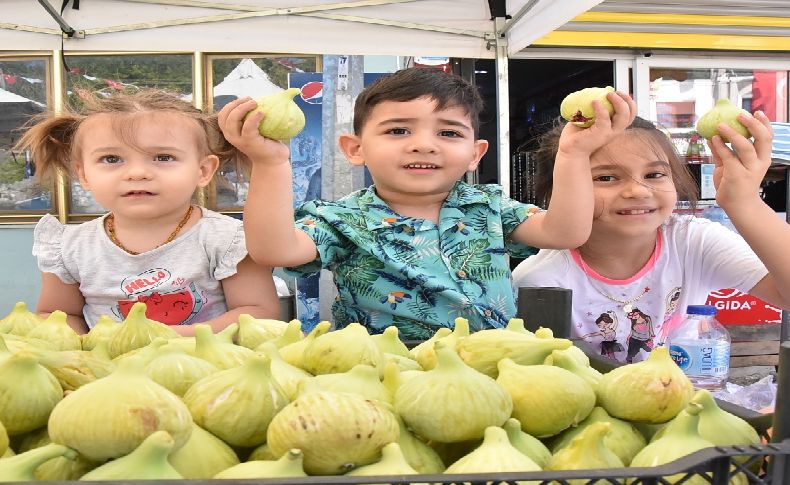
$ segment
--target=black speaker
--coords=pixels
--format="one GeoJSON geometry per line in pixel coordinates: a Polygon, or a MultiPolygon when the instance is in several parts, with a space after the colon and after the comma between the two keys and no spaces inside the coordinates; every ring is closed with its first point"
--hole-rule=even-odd
{"type": "Polygon", "coordinates": [[[529,330],[534,331],[541,327],[550,328],[556,338],[570,338],[571,327],[572,290],[558,287],[519,287],[518,294],[517,317],[524,320],[525,327],[529,330]]]}

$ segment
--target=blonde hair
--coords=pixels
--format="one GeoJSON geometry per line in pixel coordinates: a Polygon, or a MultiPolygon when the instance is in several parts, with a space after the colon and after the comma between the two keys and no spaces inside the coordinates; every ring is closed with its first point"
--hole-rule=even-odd
{"type": "MultiPolygon", "coordinates": [[[[245,156],[225,139],[219,127],[216,114],[206,114],[180,98],[176,94],[154,89],[143,89],[138,91],[118,93],[110,97],[91,95],[84,98],[84,105],[79,108],[69,106],[59,113],[47,112],[32,118],[23,128],[25,132],[13,149],[20,151],[29,150],[36,168],[36,175],[42,180],[46,180],[59,170],[69,175],[73,175],[73,162],[77,153],[77,134],[83,122],[91,116],[99,114],[111,114],[126,115],[142,113],[170,113],[187,117],[195,122],[205,136],[202,142],[204,153],[218,156],[221,168],[232,163],[238,171],[249,164],[245,156]]],[[[125,133],[124,123],[118,123],[115,128],[125,133]]]]}

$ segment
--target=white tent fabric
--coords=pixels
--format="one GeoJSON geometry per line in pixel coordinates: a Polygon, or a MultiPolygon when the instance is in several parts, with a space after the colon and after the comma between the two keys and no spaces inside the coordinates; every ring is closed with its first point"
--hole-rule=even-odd
{"type": "MultiPolygon", "coordinates": [[[[439,55],[474,58],[494,58],[496,53],[489,44],[496,36],[488,0],[353,0],[340,3],[332,0],[247,0],[242,3],[231,0],[207,2],[188,0],[81,0],[77,11],[69,3],[61,17],[77,34],[62,39],[59,23],[37,2],[28,0],[3,0],[3,15],[0,21],[0,44],[3,50],[50,50],[62,48],[67,51],[150,51],[259,52],[370,55],[439,55]]],[[[578,0],[559,2],[552,0],[506,0],[506,12],[513,18],[498,27],[508,41],[508,53],[515,53],[603,0],[578,0]]]]}
{"type": "Polygon", "coordinates": [[[284,90],[275,84],[269,79],[268,75],[249,58],[245,58],[217,85],[213,89],[213,96],[230,95],[238,97],[246,96],[250,96],[254,98],[274,94],[284,90]]]}
{"type": "Polygon", "coordinates": [[[35,103],[29,99],[14,93],[12,93],[1,88],[0,89],[0,103],[4,103],[11,102],[15,103],[28,102],[35,103]]]}

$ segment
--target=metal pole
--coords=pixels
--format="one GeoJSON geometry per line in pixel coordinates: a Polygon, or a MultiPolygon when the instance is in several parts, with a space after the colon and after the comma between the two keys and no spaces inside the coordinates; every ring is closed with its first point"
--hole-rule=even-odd
{"type": "Polygon", "coordinates": [[[790,438],[790,342],[784,342],[780,345],[779,356],[779,363],[777,375],[777,393],[774,411],[773,420],[772,442],[780,442],[786,439],[790,438]]]}
{"type": "Polygon", "coordinates": [[[56,9],[46,0],[38,0],[38,2],[49,14],[56,22],[60,27],[62,32],[69,37],[73,37],[76,31],[67,23],[56,9]]]}
{"type": "MultiPolygon", "coordinates": [[[[786,310],[782,310],[782,318],[780,330],[780,341],[783,342],[790,340],[790,311],[786,310]]],[[[790,224],[790,164],[785,169],[786,200],[785,209],[786,221],[790,224]]]]}
{"type": "Polygon", "coordinates": [[[494,17],[496,35],[493,41],[495,52],[495,68],[497,75],[497,86],[496,90],[497,98],[497,139],[498,161],[498,181],[505,195],[510,195],[511,183],[510,160],[509,93],[509,80],[508,67],[507,40],[500,32],[505,26],[506,19],[502,17],[494,17]]]}

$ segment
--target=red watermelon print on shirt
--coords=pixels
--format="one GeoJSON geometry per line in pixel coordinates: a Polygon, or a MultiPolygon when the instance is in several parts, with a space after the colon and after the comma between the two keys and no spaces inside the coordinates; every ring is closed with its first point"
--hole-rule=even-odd
{"type": "Polygon", "coordinates": [[[194,283],[184,281],[180,284],[175,284],[169,271],[161,268],[155,268],[125,279],[121,286],[128,299],[118,301],[118,310],[122,318],[126,318],[133,304],[137,302],[146,303],[146,317],[153,320],[169,325],[177,325],[188,324],[206,303],[194,283]],[[173,289],[173,285],[178,287],[173,289]]]}

